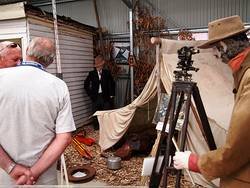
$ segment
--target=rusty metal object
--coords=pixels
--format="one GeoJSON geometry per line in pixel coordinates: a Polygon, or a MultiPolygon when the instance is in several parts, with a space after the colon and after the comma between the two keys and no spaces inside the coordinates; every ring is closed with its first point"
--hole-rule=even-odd
{"type": "Polygon", "coordinates": [[[72,167],[67,170],[70,183],[71,182],[79,182],[83,183],[91,181],[94,177],[96,173],[96,170],[92,167],[89,165],[81,165],[83,166],[78,166],[72,167]],[[83,176],[81,177],[75,177],[74,174],[78,173],[76,172],[80,172],[86,175],[83,176]]]}

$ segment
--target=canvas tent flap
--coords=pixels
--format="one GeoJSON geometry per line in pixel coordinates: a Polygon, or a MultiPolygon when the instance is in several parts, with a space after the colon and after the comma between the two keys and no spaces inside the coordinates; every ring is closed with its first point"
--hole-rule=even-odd
{"type": "MultiPolygon", "coordinates": [[[[201,96],[207,113],[207,116],[211,119],[217,122],[217,124],[226,130],[228,129],[230,117],[232,111],[233,99],[232,91],[233,87],[233,78],[229,67],[221,62],[220,59],[216,58],[212,53],[212,48],[207,50],[200,50],[200,53],[196,54],[192,56],[193,62],[194,60],[193,66],[199,68],[198,72],[191,72],[193,76],[193,81],[197,82],[197,86],[199,87],[201,96]]],[[[168,71],[168,77],[163,82],[163,84],[167,82],[167,80],[173,80],[173,69],[174,71],[178,61],[178,57],[175,49],[179,49],[185,45],[190,46],[197,46],[202,42],[198,41],[190,41],[162,40],[162,46],[163,64],[164,68],[162,74],[168,71]]],[[[164,79],[164,75],[160,77],[164,79]]],[[[164,85],[165,89],[168,85],[164,85]]]]}
{"type": "Polygon", "coordinates": [[[24,18],[25,16],[24,3],[22,2],[18,2],[20,3],[11,4],[1,5],[0,8],[0,20],[7,20],[11,19],[24,18]]]}
{"type": "MultiPolygon", "coordinates": [[[[210,122],[214,124],[212,127],[216,138],[216,134],[221,133],[225,134],[229,124],[229,118],[231,114],[233,103],[232,87],[233,81],[229,68],[225,65],[219,62],[213,55],[211,50],[201,50],[200,54],[193,55],[194,65],[201,69],[196,73],[193,73],[193,80],[197,82],[206,111],[210,122]]],[[[120,109],[105,111],[98,111],[93,115],[97,115],[100,126],[100,136],[99,143],[102,150],[106,150],[115,144],[125,133],[134,115],[136,107],[140,106],[146,103],[156,94],[157,79],[156,76],[156,69],[154,69],[144,89],[138,98],[137,98],[130,104],[120,109]]],[[[202,41],[180,41],[163,39],[161,51],[162,55],[160,66],[161,73],[160,76],[163,84],[167,92],[171,92],[171,83],[173,79],[172,73],[175,68],[178,61],[177,50],[186,45],[189,46],[198,46],[202,41]]],[[[223,135],[215,141],[219,145],[223,143],[223,135]]],[[[204,145],[202,150],[198,149],[200,154],[201,153],[207,150],[206,146],[204,145]]]]}
{"type": "Polygon", "coordinates": [[[103,111],[98,111],[93,115],[95,116],[96,115],[98,119],[99,125],[100,123],[99,140],[99,144],[101,148],[101,150],[105,150],[111,147],[121,139],[121,138],[126,132],[132,119],[133,119],[136,108],[144,105],[156,95],[156,73],[155,75],[156,69],[154,68],[150,77],[141,94],[130,104],[122,108],[117,109],[113,110],[103,111]]]}

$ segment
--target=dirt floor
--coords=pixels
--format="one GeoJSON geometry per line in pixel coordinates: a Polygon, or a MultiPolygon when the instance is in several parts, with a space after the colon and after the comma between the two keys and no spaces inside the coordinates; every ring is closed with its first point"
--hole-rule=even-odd
{"type": "MultiPolygon", "coordinates": [[[[98,146],[99,131],[95,131],[91,126],[84,127],[85,136],[95,139],[96,143],[91,146],[87,146],[83,144],[81,145],[84,147],[92,154],[93,158],[91,160],[80,157],[82,156],[75,149],[72,144],[66,149],[65,154],[66,163],[67,167],[70,167],[87,164],[96,169],[95,181],[96,180],[103,182],[111,186],[143,186],[146,184],[142,184],[141,173],[144,156],[134,156],[129,160],[121,162],[122,168],[118,170],[111,170],[107,168],[106,162],[106,158],[102,157],[99,145],[98,146]]],[[[183,178],[182,177],[181,183],[181,187],[187,188],[192,187],[191,183],[183,178]]],[[[174,180],[175,180],[174,176],[170,176],[169,180],[168,187],[174,187],[174,180]]],[[[109,155],[113,154],[111,151],[105,153],[109,155]]],[[[83,132],[81,129],[80,133],[83,132]]],[[[148,182],[148,179],[145,181],[148,182]]]]}

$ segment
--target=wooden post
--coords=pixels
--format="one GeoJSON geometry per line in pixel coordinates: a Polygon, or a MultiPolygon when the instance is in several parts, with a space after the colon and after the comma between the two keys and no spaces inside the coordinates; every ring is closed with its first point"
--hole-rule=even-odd
{"type": "MultiPolygon", "coordinates": [[[[133,10],[131,9],[129,9],[129,21],[130,37],[130,56],[134,57],[132,56],[134,56],[134,51],[133,53],[134,48],[133,39],[133,10]]],[[[131,86],[131,103],[133,102],[134,98],[134,70],[133,66],[130,66],[130,74],[131,84],[130,82],[131,86]]]]}
{"type": "Polygon", "coordinates": [[[161,80],[160,75],[161,71],[160,66],[160,49],[161,39],[156,37],[152,37],[151,39],[151,43],[156,45],[156,62],[157,74],[156,72],[157,78],[157,89],[158,105],[159,105],[161,90],[161,83],[160,85],[161,81],[160,83],[161,80]]]}
{"type": "MultiPolygon", "coordinates": [[[[159,106],[160,96],[161,89],[160,86],[160,58],[159,60],[160,53],[160,49],[161,39],[156,37],[152,37],[151,39],[151,43],[156,45],[156,58],[157,74],[156,72],[157,78],[157,92],[158,100],[158,104],[159,106]]],[[[156,155],[156,152],[159,144],[161,132],[159,131],[157,131],[157,137],[151,151],[150,155],[153,157],[156,155]]],[[[145,176],[141,177],[141,185],[146,185],[147,181],[148,183],[149,178],[148,176],[145,176]]]]}
{"type": "Polygon", "coordinates": [[[56,75],[61,79],[63,79],[61,64],[61,60],[59,46],[58,28],[57,17],[56,5],[56,1],[54,0],[52,0],[52,8],[53,12],[54,28],[55,43],[56,51],[56,63],[57,71],[56,75]]]}
{"type": "Polygon", "coordinates": [[[151,39],[151,43],[154,44],[161,44],[161,39],[157,37],[152,37],[151,39]]]}
{"type": "Polygon", "coordinates": [[[98,13],[96,0],[93,0],[94,7],[96,18],[97,23],[98,27],[98,31],[99,37],[100,42],[101,52],[105,59],[106,59],[105,56],[104,52],[105,54],[103,43],[102,29],[100,23],[99,15],[98,13]]]}

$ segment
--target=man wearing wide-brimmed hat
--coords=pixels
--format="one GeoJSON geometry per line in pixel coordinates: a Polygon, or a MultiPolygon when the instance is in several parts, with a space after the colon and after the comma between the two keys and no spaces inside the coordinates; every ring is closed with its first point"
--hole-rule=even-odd
{"type": "MultiPolygon", "coordinates": [[[[93,103],[93,113],[98,110],[107,110],[112,108],[113,98],[115,95],[115,84],[112,76],[109,70],[103,69],[105,62],[105,61],[102,55],[98,55],[95,59],[94,68],[94,70],[89,72],[89,73],[84,83],[84,87],[88,95],[91,99],[93,103]]],[[[99,125],[97,120],[96,117],[92,117],[94,118],[94,129],[98,130],[99,129],[99,125]]]]}
{"type": "Polygon", "coordinates": [[[213,47],[217,51],[217,55],[230,67],[233,73],[235,89],[233,91],[235,95],[235,101],[225,145],[215,150],[199,156],[189,151],[181,152],[176,152],[174,159],[174,164],[175,168],[180,169],[186,168],[192,171],[199,172],[207,179],[211,180],[216,178],[220,178],[220,187],[241,188],[250,187],[250,109],[249,111],[250,103],[250,44],[246,34],[247,28],[246,30],[239,16],[230,16],[232,17],[223,18],[209,23],[208,28],[209,40],[200,46],[200,48],[208,48],[213,47]]]}

